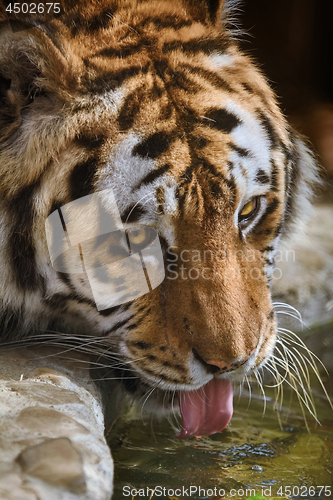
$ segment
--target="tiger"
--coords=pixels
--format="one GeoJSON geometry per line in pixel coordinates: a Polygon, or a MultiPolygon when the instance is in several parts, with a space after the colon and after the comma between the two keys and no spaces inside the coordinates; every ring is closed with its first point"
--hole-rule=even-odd
{"type": "MultiPolygon", "coordinates": [[[[0,255],[1,343],[5,344],[46,342],[72,345],[102,360],[107,369],[110,389],[119,391],[158,416],[178,411],[183,421],[178,438],[198,437],[219,432],[229,424],[233,409],[233,387],[269,365],[279,337],[271,290],[274,259],[280,242],[301,229],[311,206],[313,187],[318,181],[318,166],[307,144],[287,122],[264,75],[248,55],[243,53],[231,23],[235,2],[224,0],[81,0],[59,4],[62,11],[50,20],[8,11],[2,3],[0,37],[0,202],[1,232],[0,255]],[[47,222],[75,203],[85,209],[80,230],[97,237],[88,221],[93,198],[116,204],[122,228],[102,235],[99,244],[112,248],[114,265],[135,255],[148,284],[145,293],[125,295],[121,272],[117,275],[119,303],[109,302],[98,308],[89,272],[98,281],[95,268],[73,272],[71,257],[64,258],[63,267],[54,265],[48,242],[47,222]],[[154,241],[162,254],[163,277],[156,286],[149,285],[149,267],[141,258],[154,241]]],[[[135,285],[135,266],[127,272],[135,285]]],[[[109,293],[102,282],[101,301],[109,293]]],[[[146,261],[155,263],[153,254],[146,261]]]]}

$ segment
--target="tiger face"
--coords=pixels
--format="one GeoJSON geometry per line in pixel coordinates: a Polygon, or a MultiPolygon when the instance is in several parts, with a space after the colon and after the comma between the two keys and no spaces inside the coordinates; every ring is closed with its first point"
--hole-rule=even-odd
{"type": "MultiPolygon", "coordinates": [[[[3,13],[0,30],[0,114],[1,317],[4,340],[23,338],[30,341],[46,338],[80,340],[81,348],[107,357],[112,372],[126,390],[139,398],[154,389],[147,405],[155,412],[181,406],[184,425],[179,437],[210,434],[226,427],[232,415],[232,385],[265,364],[274,349],[276,338],[276,320],[270,296],[270,278],[279,239],[300,226],[300,216],[307,212],[316,170],[310,152],[288,126],[267,83],[249,58],[241,53],[227,28],[227,6],[224,2],[150,1],[107,1],[81,2],[47,24],[22,26],[19,14],[9,22],[3,13]],[[148,293],[129,302],[98,311],[86,273],[59,272],[52,266],[45,236],[45,221],[55,211],[76,199],[112,188],[127,236],[140,252],[157,233],[164,256],[165,280],[148,293]]],[[[121,252],[126,241],[113,242],[121,252]]]]}

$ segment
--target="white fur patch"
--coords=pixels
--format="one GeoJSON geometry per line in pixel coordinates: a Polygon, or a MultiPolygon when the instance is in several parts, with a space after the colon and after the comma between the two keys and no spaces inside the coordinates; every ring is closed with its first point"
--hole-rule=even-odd
{"type": "Polygon", "coordinates": [[[142,197],[142,205],[146,204],[152,196],[152,189],[151,185],[144,186],[140,189],[139,196],[136,188],[145,176],[156,169],[156,163],[150,158],[143,158],[133,154],[133,150],[143,139],[137,135],[131,132],[121,143],[117,144],[115,153],[111,156],[107,165],[104,169],[97,184],[100,189],[107,189],[111,187],[115,195],[120,212],[123,212],[127,207],[133,203],[138,203],[142,197]]]}
{"type": "Polygon", "coordinates": [[[229,54],[224,54],[214,53],[209,56],[209,61],[215,66],[215,70],[217,68],[219,69],[226,66],[233,66],[234,62],[234,60],[233,56],[229,54]]]}

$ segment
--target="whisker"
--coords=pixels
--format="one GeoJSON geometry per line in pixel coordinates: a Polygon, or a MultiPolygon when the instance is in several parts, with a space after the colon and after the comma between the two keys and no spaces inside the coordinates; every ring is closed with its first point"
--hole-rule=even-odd
{"type": "Polygon", "coordinates": [[[247,376],[248,375],[245,375],[245,379],[247,383],[249,391],[249,400],[247,408],[248,409],[250,405],[252,397],[252,392],[251,385],[247,376]]]}
{"type": "Polygon", "coordinates": [[[133,206],[126,219],[125,224],[127,223],[129,218],[134,210],[142,200],[148,196],[150,196],[152,197],[145,201],[145,203],[143,205],[149,201],[154,199],[152,195],[152,192],[150,192],[140,198],[134,206],[133,206]]]}
{"type": "Polygon", "coordinates": [[[280,307],[284,309],[290,310],[294,312],[300,321],[302,323],[303,323],[302,316],[300,312],[294,307],[289,304],[282,302],[272,302],[272,306],[275,308],[276,307],[280,307]]]}
{"type": "Polygon", "coordinates": [[[293,332],[289,330],[285,329],[281,329],[282,337],[280,334],[280,340],[285,341],[283,337],[287,337],[289,341],[298,346],[304,349],[309,358],[303,353],[298,351],[296,348],[293,348],[294,351],[301,356],[304,363],[307,363],[314,373],[316,377],[320,384],[322,390],[332,409],[333,409],[333,405],[331,400],[324,385],[317,366],[316,361],[319,363],[327,375],[329,375],[327,370],[325,366],[318,356],[313,353],[298,336],[293,332]]]}
{"type": "Polygon", "coordinates": [[[262,382],[261,375],[257,369],[254,373],[256,379],[262,393],[264,398],[264,402],[263,415],[265,414],[266,410],[266,396],[264,388],[262,382]]]}

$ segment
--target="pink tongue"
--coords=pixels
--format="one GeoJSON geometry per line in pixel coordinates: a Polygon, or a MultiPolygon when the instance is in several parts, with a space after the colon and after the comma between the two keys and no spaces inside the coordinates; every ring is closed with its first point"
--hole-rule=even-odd
{"type": "Polygon", "coordinates": [[[183,420],[183,424],[181,432],[176,436],[181,439],[193,436],[199,437],[216,433],[222,430],[228,425],[233,413],[233,392],[231,384],[229,380],[214,378],[200,389],[193,391],[181,391],[179,396],[180,398],[180,404],[183,420]]]}

